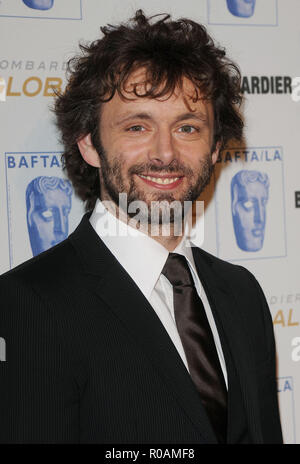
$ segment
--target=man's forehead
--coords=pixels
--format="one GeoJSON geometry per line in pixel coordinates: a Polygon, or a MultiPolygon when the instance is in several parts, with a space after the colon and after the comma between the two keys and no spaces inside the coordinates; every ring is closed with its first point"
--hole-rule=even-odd
{"type": "MultiPolygon", "coordinates": [[[[145,67],[141,67],[133,71],[125,82],[123,87],[126,95],[126,98],[130,98],[130,94],[132,94],[135,90],[138,95],[144,95],[146,91],[149,91],[153,84],[153,83],[145,67]]],[[[175,98],[184,95],[188,99],[194,99],[198,92],[193,82],[185,76],[182,76],[174,90],[175,91],[171,94],[163,96],[162,99],[169,97],[174,96],[175,98]]],[[[155,93],[158,94],[164,88],[166,84],[166,80],[162,80],[155,93]]]]}
{"type": "Polygon", "coordinates": [[[170,116],[170,119],[179,117],[185,113],[194,113],[203,116],[199,119],[208,120],[213,120],[213,112],[211,102],[203,99],[202,100],[198,90],[198,98],[194,98],[197,96],[195,85],[188,79],[182,76],[182,82],[175,87],[174,92],[163,95],[159,97],[154,96],[160,92],[163,88],[165,82],[162,81],[161,87],[158,88],[154,95],[145,96],[146,91],[152,87],[152,83],[147,80],[147,74],[145,69],[140,68],[131,73],[123,87],[121,96],[117,91],[112,99],[102,104],[101,113],[101,119],[102,123],[108,117],[110,120],[121,119],[126,116],[143,112],[154,113],[161,116],[164,115],[170,116]]]}

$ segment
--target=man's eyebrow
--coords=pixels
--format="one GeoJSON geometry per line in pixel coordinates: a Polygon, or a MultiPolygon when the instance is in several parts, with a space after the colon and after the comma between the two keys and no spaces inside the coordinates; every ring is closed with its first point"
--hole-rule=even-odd
{"type": "Polygon", "coordinates": [[[122,124],[130,120],[134,119],[138,119],[151,120],[152,118],[152,116],[148,113],[143,112],[139,113],[133,113],[128,115],[124,115],[124,117],[121,116],[115,123],[117,126],[122,124]]]}
{"type": "Polygon", "coordinates": [[[207,116],[202,112],[188,112],[179,116],[176,120],[178,122],[179,122],[186,119],[191,119],[200,120],[204,122],[208,121],[207,120],[207,116]]]}
{"type": "MultiPolygon", "coordinates": [[[[141,112],[139,113],[133,113],[128,115],[124,115],[124,117],[119,118],[115,123],[116,127],[128,121],[135,119],[149,120],[153,119],[152,115],[149,113],[141,112]]],[[[203,122],[207,122],[207,117],[204,113],[200,112],[189,112],[182,114],[175,118],[175,122],[178,122],[189,119],[199,120],[203,122]]]]}

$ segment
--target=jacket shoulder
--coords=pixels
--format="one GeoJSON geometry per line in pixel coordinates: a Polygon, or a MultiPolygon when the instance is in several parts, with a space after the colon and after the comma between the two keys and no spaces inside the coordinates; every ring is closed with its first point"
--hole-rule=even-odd
{"type": "MultiPolygon", "coordinates": [[[[268,307],[265,295],[260,284],[254,274],[246,268],[240,265],[223,260],[207,252],[202,249],[198,249],[200,259],[204,259],[206,263],[209,263],[210,267],[213,271],[214,278],[225,288],[231,291],[232,295],[234,295],[239,303],[248,299],[253,299],[253,303],[255,303],[257,307],[263,306],[264,308],[268,307]]],[[[269,308],[267,312],[269,315],[269,308]]]]}
{"type": "Polygon", "coordinates": [[[61,277],[61,274],[66,275],[66,268],[74,269],[74,266],[78,266],[78,261],[76,258],[76,253],[68,237],[67,239],[57,245],[13,268],[0,276],[0,287],[15,282],[27,284],[39,281],[40,279],[44,279],[50,282],[61,277]]]}
{"type": "Polygon", "coordinates": [[[246,268],[240,265],[239,265],[229,262],[217,257],[210,253],[204,250],[199,248],[199,252],[203,259],[204,259],[214,265],[214,267],[222,272],[222,273],[225,278],[228,274],[229,277],[233,275],[244,275],[255,279],[255,278],[251,272],[246,268]]]}

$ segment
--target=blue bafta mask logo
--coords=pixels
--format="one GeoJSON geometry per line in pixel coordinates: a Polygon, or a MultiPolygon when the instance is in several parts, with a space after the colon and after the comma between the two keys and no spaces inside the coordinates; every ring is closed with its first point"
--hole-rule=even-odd
{"type": "Polygon", "coordinates": [[[48,10],[52,8],[54,3],[54,0],[23,0],[23,3],[30,8],[38,10],[48,10]]]}
{"type": "Polygon", "coordinates": [[[255,170],[243,170],[235,174],[231,182],[231,207],[234,230],[237,244],[240,249],[246,251],[258,251],[262,249],[264,241],[266,218],[266,207],[268,199],[269,189],[269,179],[267,174],[255,170]]]}
{"type": "Polygon", "coordinates": [[[68,235],[68,218],[71,208],[72,187],[69,181],[58,177],[39,176],[31,181],[28,185],[26,191],[27,224],[32,252],[34,256],[46,250],[64,240],[68,235]]]}
{"type": "Polygon", "coordinates": [[[239,17],[247,18],[253,16],[255,7],[256,0],[227,0],[227,5],[228,9],[232,15],[239,17]]]}

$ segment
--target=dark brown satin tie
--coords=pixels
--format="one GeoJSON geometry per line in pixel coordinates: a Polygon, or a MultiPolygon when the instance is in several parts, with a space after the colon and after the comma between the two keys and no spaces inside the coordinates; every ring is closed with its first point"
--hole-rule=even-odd
{"type": "Polygon", "coordinates": [[[199,392],[203,404],[205,408],[213,428],[220,443],[226,443],[227,417],[227,392],[223,374],[210,327],[203,304],[196,290],[192,276],[186,260],[184,256],[174,253],[170,253],[162,272],[167,278],[173,286],[175,320],[186,356],[189,368],[190,374],[199,392]]]}

